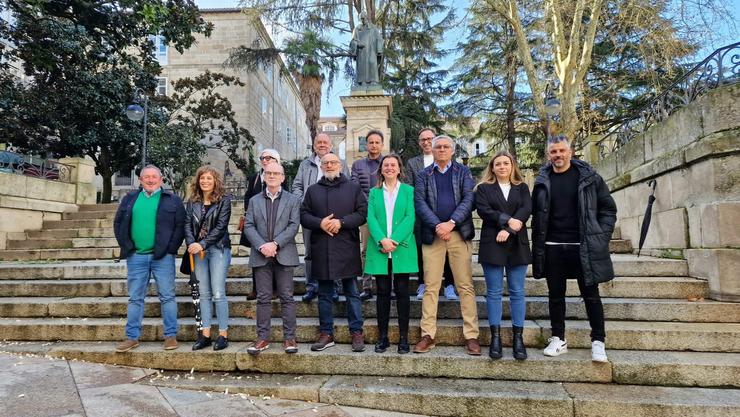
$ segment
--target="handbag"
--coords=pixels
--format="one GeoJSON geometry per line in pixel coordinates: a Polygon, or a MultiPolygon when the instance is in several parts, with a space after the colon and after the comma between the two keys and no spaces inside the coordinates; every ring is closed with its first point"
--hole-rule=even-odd
{"type": "Polygon", "coordinates": [[[185,275],[189,275],[193,272],[192,271],[189,258],[189,254],[186,250],[182,257],[180,268],[180,272],[185,275]]]}

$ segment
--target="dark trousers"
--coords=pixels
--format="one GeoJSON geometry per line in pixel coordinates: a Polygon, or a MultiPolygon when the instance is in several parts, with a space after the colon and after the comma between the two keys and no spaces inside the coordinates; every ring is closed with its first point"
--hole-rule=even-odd
{"type": "MultiPolygon", "coordinates": [[[[320,325],[320,332],[334,335],[334,325],[333,308],[334,304],[332,298],[336,291],[335,284],[335,280],[318,279],[318,309],[320,325]]],[[[353,333],[357,332],[362,333],[363,320],[362,313],[362,307],[359,295],[356,278],[341,279],[346,301],[346,308],[349,330],[353,333]]]]}
{"type": "Polygon", "coordinates": [[[604,312],[598,288],[598,284],[587,286],[584,281],[578,245],[546,245],[546,278],[549,295],[549,311],[552,331],[552,335],[564,340],[566,306],[565,299],[567,279],[577,279],[578,286],[584,303],[591,329],[591,341],[605,341],[604,312]]]}
{"type": "Polygon", "coordinates": [[[281,265],[272,257],[266,266],[254,267],[254,275],[257,294],[257,304],[256,315],[258,340],[270,340],[270,328],[272,307],[271,302],[273,291],[273,279],[276,283],[276,290],[281,303],[281,309],[283,325],[283,334],[284,340],[294,340],[296,327],[296,308],[293,296],[293,273],[294,267],[281,265]]]}
{"type": "MultiPolygon", "coordinates": [[[[444,268],[443,277],[443,281],[442,290],[446,287],[450,285],[454,285],[454,279],[453,275],[448,258],[446,258],[444,268]]],[[[418,275],[419,284],[424,283],[424,273],[423,262],[422,245],[417,245],[417,250],[418,266],[419,270],[418,275]]],[[[417,242],[421,242],[418,239],[417,242]]]]}
{"type": "Polygon", "coordinates": [[[394,274],[392,270],[392,262],[390,258],[388,261],[388,275],[376,275],[377,295],[376,304],[378,323],[378,328],[380,337],[387,337],[388,332],[391,302],[391,280],[396,296],[396,301],[398,318],[399,338],[408,340],[409,319],[410,311],[409,286],[409,273],[394,274]]]}

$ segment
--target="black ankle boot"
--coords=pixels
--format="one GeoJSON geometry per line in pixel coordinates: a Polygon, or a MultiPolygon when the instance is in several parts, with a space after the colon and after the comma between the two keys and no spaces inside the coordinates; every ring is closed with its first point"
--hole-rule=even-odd
{"type": "Polygon", "coordinates": [[[502,344],[500,334],[500,326],[490,326],[491,332],[491,343],[489,349],[489,357],[493,359],[498,359],[502,358],[502,344]]]}
{"type": "Polygon", "coordinates": [[[374,351],[377,353],[382,353],[386,351],[390,345],[390,344],[389,340],[387,336],[381,336],[378,341],[375,345],[374,351]]]}
{"type": "Polygon", "coordinates": [[[397,352],[400,354],[405,354],[410,352],[410,348],[407,337],[400,337],[399,340],[397,352]]]}
{"type": "Polygon", "coordinates": [[[213,340],[209,337],[205,337],[200,331],[198,335],[196,342],[193,344],[192,349],[194,351],[202,349],[211,345],[213,340]]]}
{"type": "Polygon", "coordinates": [[[512,345],[513,357],[517,360],[523,360],[527,359],[527,354],[524,342],[522,336],[523,331],[523,327],[513,326],[513,341],[512,345]]]}

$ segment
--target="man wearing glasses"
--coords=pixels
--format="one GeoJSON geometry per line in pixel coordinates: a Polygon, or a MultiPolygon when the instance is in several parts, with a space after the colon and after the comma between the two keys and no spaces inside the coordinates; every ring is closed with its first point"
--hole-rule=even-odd
{"type": "MultiPolygon", "coordinates": [[[[323,177],[324,173],[320,162],[322,157],[332,152],[332,143],[331,138],[326,134],[320,133],[315,136],[313,143],[313,154],[303,160],[299,166],[297,173],[292,185],[292,193],[303,199],[309,187],[314,184],[323,177]]],[[[303,239],[305,251],[304,259],[305,263],[306,287],[306,292],[302,299],[305,302],[310,302],[317,297],[318,293],[317,283],[312,274],[312,261],[310,240],[310,235],[311,231],[303,228],[303,239]]],[[[341,164],[341,171],[344,176],[349,178],[350,174],[346,165],[343,161],[341,164]]],[[[336,288],[333,295],[333,300],[337,302],[338,298],[336,288]]]]}
{"type": "Polygon", "coordinates": [[[308,188],[301,207],[301,225],[311,231],[312,277],[318,281],[320,334],[317,342],[312,345],[311,350],[320,351],[334,345],[333,305],[332,296],[336,281],[342,281],[346,303],[349,330],[351,334],[353,351],[359,352],[364,350],[363,322],[361,304],[358,292],[356,279],[362,272],[359,227],[367,221],[367,201],[359,185],[349,180],[341,171],[342,162],[336,155],[328,153],[321,159],[322,178],[315,184],[308,188]]]}
{"type": "Polygon", "coordinates": [[[481,351],[478,339],[479,333],[477,310],[472,278],[471,260],[472,254],[472,240],[475,233],[472,218],[472,212],[474,201],[474,181],[470,169],[452,160],[455,144],[450,137],[442,135],[434,138],[432,144],[434,163],[417,174],[415,186],[415,203],[417,214],[422,220],[421,230],[426,286],[422,301],[421,340],[414,346],[414,353],[427,353],[434,347],[437,327],[438,292],[441,286],[445,259],[448,253],[456,287],[459,293],[464,335],[467,353],[471,355],[480,355],[481,351]]]}
{"type": "Polygon", "coordinates": [[[546,151],[549,163],[541,169],[535,181],[532,196],[532,234],[533,274],[535,278],[547,278],[552,336],[543,352],[545,356],[558,356],[568,351],[565,336],[565,296],[567,279],[576,279],[591,327],[592,361],[606,362],[604,314],[598,284],[613,279],[614,273],[609,251],[609,244],[616,221],[616,205],[603,178],[587,163],[572,159],[573,153],[568,139],[564,136],[557,136],[548,140],[546,151]]]}

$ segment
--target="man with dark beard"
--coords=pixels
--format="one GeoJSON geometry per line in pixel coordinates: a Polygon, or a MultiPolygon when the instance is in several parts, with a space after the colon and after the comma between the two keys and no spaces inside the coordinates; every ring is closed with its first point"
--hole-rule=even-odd
{"type": "Polygon", "coordinates": [[[321,158],[322,178],[307,189],[301,209],[301,225],[311,231],[312,275],[318,281],[320,333],[318,340],[312,345],[311,350],[320,351],[334,345],[333,326],[332,296],[335,280],[342,280],[346,302],[349,328],[352,338],[352,350],[357,352],[364,351],[363,320],[356,279],[362,272],[360,249],[359,227],[367,221],[367,201],[359,185],[352,182],[341,172],[341,161],[336,155],[329,153],[321,158]]]}

